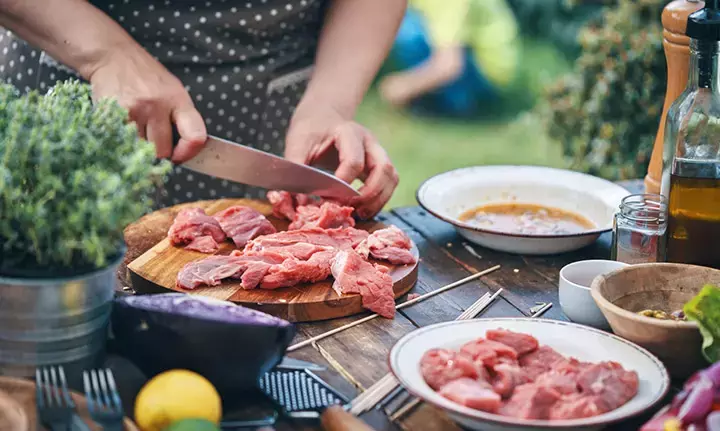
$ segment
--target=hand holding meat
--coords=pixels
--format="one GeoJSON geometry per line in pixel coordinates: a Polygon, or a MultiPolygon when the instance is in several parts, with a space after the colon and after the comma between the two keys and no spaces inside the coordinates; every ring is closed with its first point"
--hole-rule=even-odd
{"type": "Polygon", "coordinates": [[[349,203],[356,208],[360,217],[369,218],[380,212],[391,197],[399,181],[397,173],[388,155],[370,131],[353,121],[348,120],[331,108],[318,108],[301,104],[294,115],[287,133],[285,157],[299,163],[312,164],[336,169],[335,176],[351,184],[355,179],[361,179],[364,183],[360,190],[361,196],[349,203]]]}
{"type": "Polygon", "coordinates": [[[122,54],[110,53],[89,76],[95,98],[114,97],[128,110],[130,119],[136,123],[140,136],[155,144],[158,158],[170,158],[177,163],[188,160],[198,153],[206,141],[206,128],[203,120],[181,82],[151,56],[139,47],[130,46],[123,50],[122,54]],[[172,126],[177,128],[181,138],[173,150],[172,126]]]}

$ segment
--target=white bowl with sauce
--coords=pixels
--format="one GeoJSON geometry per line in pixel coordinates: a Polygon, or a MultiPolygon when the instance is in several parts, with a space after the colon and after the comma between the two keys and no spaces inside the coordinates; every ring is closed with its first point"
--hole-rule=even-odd
{"type": "Polygon", "coordinates": [[[460,235],[472,242],[485,247],[504,252],[532,255],[545,255],[573,251],[593,243],[603,233],[611,230],[614,215],[622,199],[630,194],[626,189],[604,179],[568,170],[531,166],[479,166],[458,169],[437,175],[424,182],[417,191],[417,200],[424,209],[438,218],[454,225],[460,235]]]}

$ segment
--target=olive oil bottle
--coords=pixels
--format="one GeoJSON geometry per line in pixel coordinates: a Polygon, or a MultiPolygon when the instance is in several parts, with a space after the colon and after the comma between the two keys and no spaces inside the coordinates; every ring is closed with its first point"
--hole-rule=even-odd
{"type": "Polygon", "coordinates": [[[688,17],[686,33],[690,38],[690,64],[686,89],[668,110],[665,135],[661,192],[668,200],[668,225],[666,243],[666,259],[670,262],[685,263],[720,268],[720,54],[720,0],[707,0],[704,7],[688,17]]]}

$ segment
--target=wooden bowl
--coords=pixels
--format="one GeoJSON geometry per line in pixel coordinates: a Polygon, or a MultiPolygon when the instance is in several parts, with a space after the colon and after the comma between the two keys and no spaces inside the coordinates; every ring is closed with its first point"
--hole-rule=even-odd
{"type": "Polygon", "coordinates": [[[657,309],[669,312],[682,309],[683,305],[698,293],[705,284],[720,284],[720,271],[705,267],[681,264],[661,263],[633,265],[595,278],[590,289],[594,300],[616,334],[645,348],[662,360],[673,378],[684,379],[696,371],[708,365],[701,352],[702,337],[695,322],[663,320],[642,316],[636,313],[645,309],[657,309]]]}

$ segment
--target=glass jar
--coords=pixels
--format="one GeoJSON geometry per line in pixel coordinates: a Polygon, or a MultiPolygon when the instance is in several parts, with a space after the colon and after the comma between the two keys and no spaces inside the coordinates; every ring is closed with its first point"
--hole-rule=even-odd
{"type": "Polygon", "coordinates": [[[665,261],[665,246],[667,226],[667,201],[664,196],[657,194],[636,194],[625,197],[621,202],[619,209],[614,218],[613,229],[612,259],[618,261],[629,264],[633,264],[665,261]]]}

